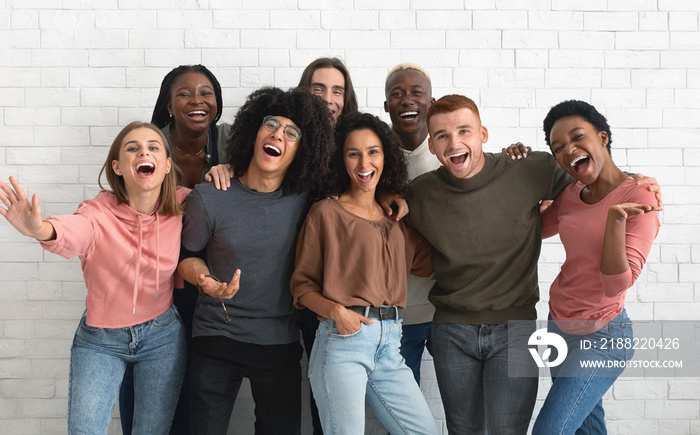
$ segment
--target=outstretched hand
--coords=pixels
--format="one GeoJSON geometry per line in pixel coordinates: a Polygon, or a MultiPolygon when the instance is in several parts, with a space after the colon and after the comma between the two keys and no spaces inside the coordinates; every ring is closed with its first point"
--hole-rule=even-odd
{"type": "Polygon", "coordinates": [[[653,211],[660,211],[663,209],[656,205],[629,203],[625,203],[621,204],[617,204],[610,207],[608,211],[608,217],[615,219],[624,220],[632,216],[642,214],[653,211]]]}
{"type": "Polygon", "coordinates": [[[200,274],[198,278],[197,284],[202,290],[206,294],[212,297],[223,299],[232,299],[239,290],[241,272],[238,268],[229,283],[224,282],[220,282],[213,278],[204,274],[200,274]]]}
{"type": "Polygon", "coordinates": [[[9,178],[12,188],[0,180],[0,199],[5,207],[0,207],[0,214],[14,227],[23,235],[32,237],[38,240],[48,240],[55,237],[55,231],[53,227],[50,223],[42,221],[40,205],[37,194],[32,195],[31,202],[20,185],[14,177],[10,176],[9,178]]]}

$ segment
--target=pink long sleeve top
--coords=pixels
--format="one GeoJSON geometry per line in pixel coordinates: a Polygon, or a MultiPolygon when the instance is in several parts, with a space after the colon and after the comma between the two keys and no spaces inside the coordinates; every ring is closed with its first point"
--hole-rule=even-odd
{"type": "MultiPolygon", "coordinates": [[[[43,248],[66,258],[79,257],[87,290],[86,306],[87,310],[87,324],[94,327],[115,328],[131,326],[151,320],[166,311],[172,305],[175,276],[179,257],[182,216],[143,215],[124,203],[117,205],[115,195],[110,192],[100,192],[94,199],[83,201],[74,214],[51,217],[47,219],[55,228],[57,239],[40,243],[43,248]]],[[[187,188],[179,188],[177,192],[178,200],[182,203],[189,192],[187,188]]]]}
{"type": "Polygon", "coordinates": [[[550,314],[562,331],[582,335],[596,331],[620,314],[623,308],[627,289],[633,285],[639,276],[660,227],[658,211],[629,217],[626,223],[626,251],[629,267],[625,272],[614,275],[606,275],[600,272],[600,267],[608,209],[613,205],[624,203],[657,204],[655,195],[637,184],[632,178],[628,178],[597,204],[586,204],[579,197],[585,185],[579,182],[572,183],[559,195],[551,206],[542,214],[543,224],[543,237],[550,237],[558,233],[566,252],[566,258],[560,272],[550,287],[549,302],[550,314]]]}

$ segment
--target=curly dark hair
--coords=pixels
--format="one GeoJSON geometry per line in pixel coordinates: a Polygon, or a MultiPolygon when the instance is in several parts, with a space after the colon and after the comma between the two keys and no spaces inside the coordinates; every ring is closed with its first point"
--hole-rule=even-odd
{"type": "Polygon", "coordinates": [[[270,115],[285,117],[291,119],[301,131],[297,152],[283,180],[282,187],[284,195],[311,192],[315,197],[327,175],[332,151],[333,136],[332,118],[324,101],[301,87],[286,91],[271,87],[265,87],[251,93],[235,117],[231,130],[231,135],[227,143],[227,161],[233,167],[235,175],[239,177],[246,173],[253,157],[255,140],[265,116],[270,115]]]}
{"type": "Polygon", "coordinates": [[[222,115],[223,109],[223,104],[221,86],[213,73],[200,63],[196,65],[182,65],[175,68],[168,73],[163,79],[154,109],[152,114],[151,123],[155,124],[158,128],[162,128],[170,123],[174,121],[168,112],[167,105],[170,101],[171,91],[171,86],[176,79],[185,73],[194,72],[200,73],[206,76],[212,83],[217,104],[217,114],[211,125],[215,125],[222,115]]]}
{"type": "Polygon", "coordinates": [[[606,146],[609,154],[611,154],[612,133],[606,118],[593,106],[583,101],[577,100],[568,100],[557,104],[550,109],[543,122],[543,128],[547,145],[551,145],[550,140],[550,136],[553,125],[559,120],[566,117],[575,116],[579,116],[591,124],[599,132],[603,131],[607,133],[608,139],[606,146]]]}
{"type": "Polygon", "coordinates": [[[328,196],[338,196],[347,190],[350,184],[350,177],[347,172],[344,159],[344,145],[351,132],[359,130],[369,130],[375,133],[381,141],[384,157],[384,165],[381,176],[376,189],[376,196],[387,193],[403,195],[408,191],[408,179],[406,159],[400,147],[399,141],[388,125],[377,117],[370,114],[360,112],[340,117],[335,127],[335,147],[330,165],[331,173],[324,193],[328,196]]]}

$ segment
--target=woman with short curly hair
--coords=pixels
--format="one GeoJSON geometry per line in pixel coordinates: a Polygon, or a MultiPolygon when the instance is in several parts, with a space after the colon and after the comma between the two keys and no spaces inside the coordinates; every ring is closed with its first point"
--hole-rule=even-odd
{"type": "Polygon", "coordinates": [[[568,185],[542,214],[542,238],[558,234],[566,252],[566,258],[549,291],[549,305],[548,332],[563,337],[567,352],[558,353],[551,367],[552,384],[531,432],[537,435],[578,433],[606,434],[603,398],[634,354],[634,349],[629,346],[608,345],[614,343],[628,343],[634,340],[633,327],[625,308],[626,293],[640,275],[660,226],[655,195],[618,168],[611,156],[612,133],[606,118],[594,106],[580,100],[568,100],[551,107],[543,123],[546,142],[560,167],[577,181],[568,185]]]}
{"type": "Polygon", "coordinates": [[[290,284],[297,308],[308,307],[322,318],[309,362],[309,376],[324,432],[328,434],[364,433],[365,399],[389,433],[436,434],[437,430],[433,417],[417,384],[399,352],[400,344],[402,312],[406,305],[408,272],[427,277],[432,271],[432,247],[411,228],[386,216],[376,198],[378,194],[403,194],[407,185],[406,165],[397,140],[386,123],[369,114],[357,114],[340,118],[336,127],[333,167],[327,193],[339,195],[337,199],[325,199],[313,205],[298,237],[295,270],[290,284]]]}
{"type": "Polygon", "coordinates": [[[294,264],[294,248],[297,232],[307,210],[309,192],[316,192],[328,171],[332,126],[329,112],[321,100],[302,89],[285,91],[275,88],[264,88],[252,93],[237,115],[227,147],[229,162],[235,169],[235,178],[227,190],[219,190],[211,183],[198,184],[188,198],[182,237],[183,259],[177,269],[186,280],[196,285],[200,291],[193,322],[190,411],[192,434],[226,433],[231,413],[243,378],[249,378],[259,420],[255,424],[264,433],[299,434],[301,425],[301,349],[289,284],[294,264]]]}

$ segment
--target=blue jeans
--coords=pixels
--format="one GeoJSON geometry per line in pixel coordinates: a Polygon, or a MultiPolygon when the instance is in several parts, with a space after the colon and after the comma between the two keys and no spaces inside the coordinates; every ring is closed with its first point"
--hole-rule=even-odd
{"type": "Polygon", "coordinates": [[[526,434],[536,401],[538,381],[537,371],[533,369],[532,376],[509,376],[509,365],[511,370],[521,361],[533,366],[531,356],[527,348],[527,341],[535,329],[535,321],[523,321],[510,324],[490,324],[482,325],[443,323],[434,323],[432,336],[434,361],[438,383],[446,415],[447,428],[450,434],[484,434],[487,429],[489,434],[526,434]]]}
{"type": "MultiPolygon", "coordinates": [[[[193,316],[197,298],[199,293],[195,286],[185,280],[185,287],[174,291],[174,304],[178,311],[184,327],[186,344],[186,361],[182,387],[170,431],[170,435],[189,435],[189,370],[191,358],[191,345],[193,316]]],[[[133,366],[128,366],[121,384],[119,395],[119,409],[121,426],[123,435],[132,435],[134,404],[133,366]]]]}
{"type": "Polygon", "coordinates": [[[400,350],[401,354],[405,360],[406,364],[412,371],[416,382],[420,385],[420,374],[421,360],[425,348],[432,356],[432,342],[431,338],[432,330],[432,322],[407,325],[402,326],[401,346],[400,350]]]}
{"type": "Polygon", "coordinates": [[[158,317],[143,323],[123,328],[100,328],[87,325],[84,314],[77,329],[71,350],[68,413],[68,434],[106,434],[109,428],[116,399],[127,365],[133,364],[135,410],[133,421],[133,433],[152,434],[167,434],[173,417],[183,377],[185,361],[185,340],[182,323],[175,307],[171,307],[158,317]]]}
{"type": "MultiPolygon", "coordinates": [[[[302,337],[305,352],[308,360],[309,360],[315,339],[319,323],[316,313],[315,313],[307,308],[298,311],[299,317],[298,322],[302,337]]],[[[320,421],[318,410],[312,390],[309,393],[310,408],[312,421],[313,435],[323,435],[322,427],[320,421]]]]}
{"type": "Polygon", "coordinates": [[[622,313],[599,330],[584,336],[563,333],[549,316],[548,331],[556,333],[563,337],[567,343],[568,353],[565,360],[561,365],[551,368],[553,383],[533,428],[533,434],[606,434],[602,398],[624,369],[618,362],[630,360],[635,352],[632,348],[626,349],[622,346],[610,346],[611,340],[633,340],[632,324],[623,308],[622,313]],[[587,349],[582,349],[581,340],[589,340],[597,345],[587,349]],[[581,367],[584,361],[590,363],[599,363],[605,367],[581,367]]]}
{"type": "Polygon", "coordinates": [[[363,324],[357,332],[347,335],[339,335],[333,319],[326,319],[320,323],[309,363],[309,378],[319,411],[324,434],[364,434],[365,424],[365,399],[379,420],[392,435],[405,434],[437,434],[438,430],[430,410],[412,374],[400,354],[401,320],[376,320],[371,324],[363,324]]]}

